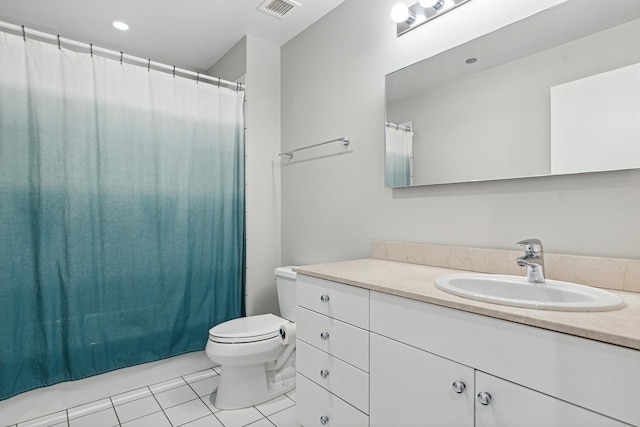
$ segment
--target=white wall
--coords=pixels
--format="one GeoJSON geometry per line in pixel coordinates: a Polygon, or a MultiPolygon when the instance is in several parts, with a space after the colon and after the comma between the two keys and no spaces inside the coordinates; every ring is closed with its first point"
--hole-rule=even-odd
{"type": "Polygon", "coordinates": [[[248,35],[241,40],[219,61],[209,69],[208,73],[233,81],[240,79],[246,83],[245,106],[246,146],[246,232],[247,238],[246,261],[246,307],[247,315],[267,313],[278,313],[277,296],[273,269],[281,265],[281,221],[280,212],[281,204],[280,189],[281,185],[279,164],[280,136],[280,47],[255,36],[248,35]]]}
{"type": "Polygon", "coordinates": [[[247,71],[247,35],[239,41],[220,59],[208,69],[207,73],[212,76],[219,77],[225,80],[232,81],[238,81],[243,78],[247,71]]]}
{"type": "Polygon", "coordinates": [[[395,1],[349,0],[284,46],[282,52],[282,150],[341,136],[351,137],[351,155],[318,158],[282,167],[282,255],[284,263],[302,264],[368,257],[372,240],[380,239],[495,248],[513,248],[513,242],[530,237],[540,238],[549,252],[640,258],[640,171],[625,171],[569,176],[536,178],[480,183],[457,184],[390,190],[384,189],[383,173],[384,135],[384,75],[537,12],[561,1],[557,0],[523,0],[517,1],[483,0],[472,1],[399,38],[395,37],[395,27],[389,18],[389,11],[395,1]]]}

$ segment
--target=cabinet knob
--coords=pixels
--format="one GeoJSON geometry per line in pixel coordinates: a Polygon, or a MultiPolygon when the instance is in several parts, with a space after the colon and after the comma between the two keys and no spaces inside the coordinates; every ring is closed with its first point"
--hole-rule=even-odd
{"type": "Polygon", "coordinates": [[[326,303],[328,302],[330,298],[329,299],[329,295],[325,294],[323,294],[320,298],[321,302],[326,303]]]}
{"type": "Polygon", "coordinates": [[[325,369],[326,370],[321,370],[320,372],[320,376],[324,379],[326,379],[329,375],[329,371],[325,369]]]}
{"type": "Polygon", "coordinates": [[[320,334],[320,338],[323,340],[328,340],[329,338],[329,333],[327,332],[323,332],[320,334]]]}
{"type": "Polygon", "coordinates": [[[328,424],[329,420],[329,417],[327,416],[321,416],[320,418],[320,422],[323,426],[324,425],[328,424]]]}
{"type": "Polygon", "coordinates": [[[461,381],[457,380],[453,382],[452,387],[455,392],[459,394],[463,393],[466,387],[465,383],[461,381]]]}
{"type": "Polygon", "coordinates": [[[490,394],[487,392],[481,391],[483,392],[479,392],[477,396],[477,399],[480,404],[485,405],[485,406],[490,404],[492,398],[490,394]]]}

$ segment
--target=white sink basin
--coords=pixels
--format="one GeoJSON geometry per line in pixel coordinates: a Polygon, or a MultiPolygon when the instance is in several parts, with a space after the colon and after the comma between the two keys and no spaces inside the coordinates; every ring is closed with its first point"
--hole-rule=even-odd
{"type": "Polygon", "coordinates": [[[436,279],[435,286],[446,292],[463,297],[497,304],[546,310],[569,311],[603,311],[612,310],[624,306],[624,301],[620,296],[601,289],[577,284],[547,279],[545,283],[531,283],[527,281],[526,277],[475,273],[476,274],[457,274],[441,276],[436,279]]]}

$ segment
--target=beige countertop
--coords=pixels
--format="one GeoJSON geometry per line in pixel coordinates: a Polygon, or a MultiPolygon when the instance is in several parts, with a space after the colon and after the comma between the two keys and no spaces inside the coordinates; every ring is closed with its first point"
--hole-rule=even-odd
{"type": "Polygon", "coordinates": [[[520,308],[487,303],[452,295],[437,289],[434,285],[435,279],[440,275],[460,273],[469,273],[467,271],[374,259],[357,260],[305,266],[293,268],[297,273],[421,301],[514,322],[546,329],[630,348],[640,350],[640,293],[611,291],[623,297],[626,304],[623,308],[606,312],[566,312],[520,308]]]}

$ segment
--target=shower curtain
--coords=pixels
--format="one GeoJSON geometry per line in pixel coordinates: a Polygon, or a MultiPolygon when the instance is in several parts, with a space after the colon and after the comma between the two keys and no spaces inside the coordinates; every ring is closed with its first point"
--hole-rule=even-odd
{"type": "Polygon", "coordinates": [[[386,150],[385,157],[386,171],[385,175],[386,179],[386,187],[391,188],[409,186],[413,184],[412,180],[413,176],[412,166],[413,158],[413,131],[400,130],[389,127],[386,127],[385,150],[386,150]]]}
{"type": "Polygon", "coordinates": [[[242,315],[244,290],[244,142],[243,93],[115,61],[0,32],[0,399],[34,388],[205,348],[209,329],[216,324],[242,315]]]}

